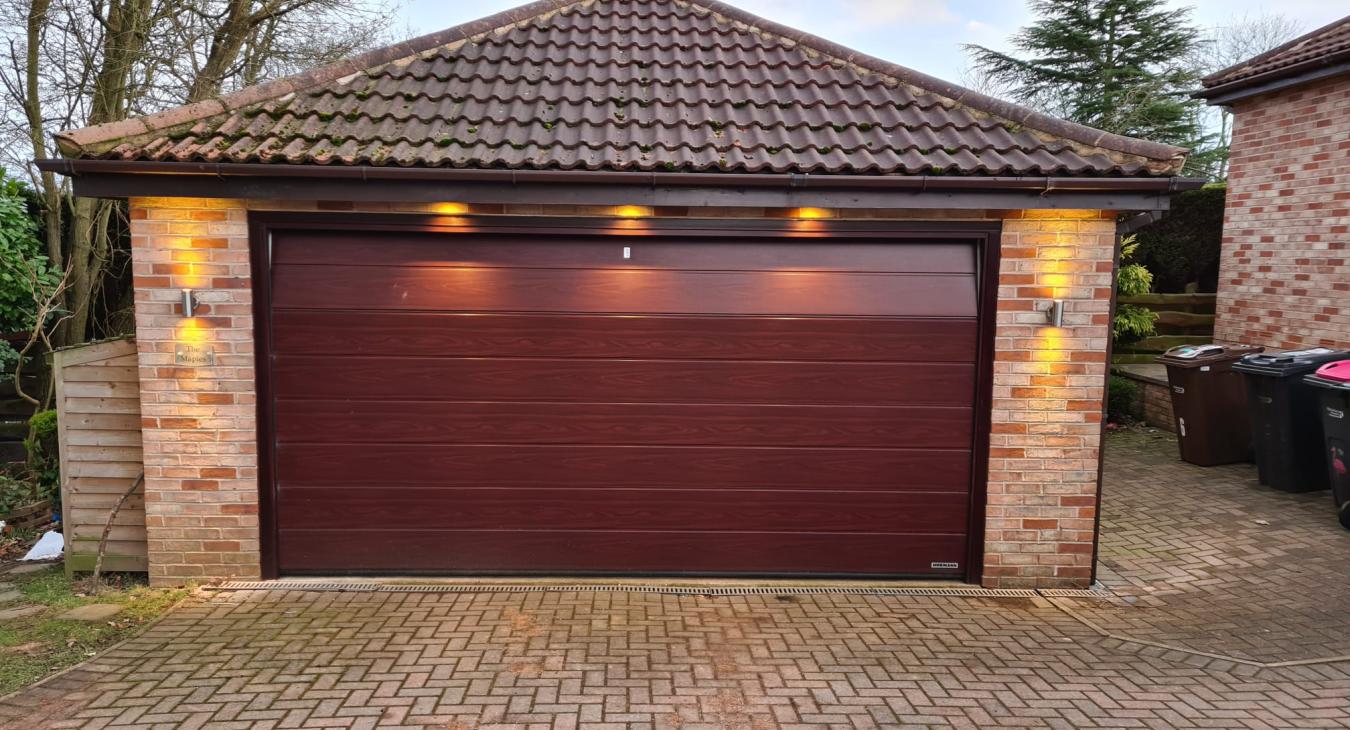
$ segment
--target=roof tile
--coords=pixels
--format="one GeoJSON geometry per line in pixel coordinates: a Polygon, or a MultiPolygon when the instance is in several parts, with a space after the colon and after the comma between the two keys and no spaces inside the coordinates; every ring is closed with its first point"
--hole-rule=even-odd
{"type": "Polygon", "coordinates": [[[1219,90],[1219,87],[1234,88],[1258,77],[1265,79],[1295,73],[1312,64],[1350,57],[1350,15],[1328,25],[1301,36],[1273,49],[1208,76],[1202,82],[1207,91],[1200,95],[1210,95],[1209,90],[1219,90]]]}
{"type": "Polygon", "coordinates": [[[827,174],[1136,175],[1176,174],[1185,150],[1110,135],[1039,115],[849,51],[708,0],[549,0],[509,14],[407,43],[399,51],[377,51],[348,63],[227,96],[206,115],[151,116],[109,135],[95,128],[64,135],[64,149],[78,157],[138,160],[496,168],[775,172],[827,174]]]}

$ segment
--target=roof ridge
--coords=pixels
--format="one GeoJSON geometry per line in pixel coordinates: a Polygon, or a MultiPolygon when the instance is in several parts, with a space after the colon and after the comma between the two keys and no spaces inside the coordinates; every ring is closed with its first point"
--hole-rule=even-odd
{"type": "Polygon", "coordinates": [[[1044,132],[1088,145],[1156,160],[1173,160],[1188,153],[1186,148],[1115,134],[1055,117],[1020,105],[1004,101],[871,55],[841,45],[822,37],[775,22],[717,0],[670,0],[677,3],[698,6],[748,27],[753,31],[772,34],[822,54],[834,57],[859,68],[892,77],[900,82],[948,99],[957,104],[1044,132]]]}
{"type": "Polygon", "coordinates": [[[1214,72],[1201,79],[1202,86],[1207,87],[1221,85],[1218,81],[1243,67],[1258,64],[1316,38],[1329,31],[1342,25],[1350,23],[1350,16],[1345,16],[1290,40],[1278,46],[1214,72]]]}
{"type": "Polygon", "coordinates": [[[151,114],[57,133],[54,137],[62,153],[71,156],[77,155],[87,147],[101,143],[154,132],[215,116],[253,104],[276,99],[403,59],[418,56],[439,47],[491,32],[577,5],[592,3],[597,0],[536,0],[530,3],[479,19],[403,41],[278,79],[246,87],[226,94],[151,114]]]}

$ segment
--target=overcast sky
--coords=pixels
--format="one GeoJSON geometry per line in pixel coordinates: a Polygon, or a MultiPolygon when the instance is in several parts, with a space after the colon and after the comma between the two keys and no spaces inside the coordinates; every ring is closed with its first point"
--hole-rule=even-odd
{"type": "MultiPolygon", "coordinates": [[[[1014,0],[730,0],[731,4],[776,21],[811,32],[879,57],[958,84],[967,63],[961,45],[968,43],[1004,48],[1007,37],[1031,19],[1025,3],[1014,0]]],[[[1344,0],[1174,0],[1173,5],[1191,5],[1198,24],[1209,26],[1230,23],[1237,17],[1280,13],[1301,24],[1306,31],[1328,23],[1350,12],[1344,0]]],[[[406,0],[399,19],[415,34],[431,32],[520,5],[522,0],[406,0]]]]}

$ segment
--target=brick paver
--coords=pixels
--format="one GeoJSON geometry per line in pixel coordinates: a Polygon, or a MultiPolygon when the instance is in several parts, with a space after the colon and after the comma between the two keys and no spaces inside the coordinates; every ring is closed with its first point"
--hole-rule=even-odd
{"type": "Polygon", "coordinates": [[[1292,495],[1258,485],[1254,465],[1202,468],[1179,462],[1171,434],[1134,432],[1113,438],[1104,480],[1100,577],[1115,593],[1134,603],[1132,608],[1082,606],[1104,628],[1119,633],[1262,662],[1274,662],[1350,655],[1350,532],[1340,526],[1328,491],[1292,495]]]}
{"type": "MultiPolygon", "coordinates": [[[[1350,662],[1266,669],[1103,638],[1045,599],[977,599],[831,595],[714,597],[592,592],[502,593],[308,593],[273,591],[223,593],[178,610],[140,636],[73,672],[0,703],[0,726],[34,728],[226,728],[367,727],[498,728],[760,728],[783,727],[1350,728],[1350,662]]],[[[1105,525],[1130,539],[1107,538],[1102,555],[1115,566],[1107,579],[1136,602],[1074,607],[1100,622],[1128,615],[1111,629],[1142,629],[1150,639],[1210,640],[1203,630],[1183,630],[1202,616],[1190,601],[1211,601],[1235,621],[1243,599],[1224,609],[1225,591],[1192,587],[1226,579],[1196,566],[1229,560],[1223,548],[1241,549],[1244,530],[1220,531],[1183,511],[1206,501],[1175,495],[1212,484],[1169,465],[1157,445],[1126,443],[1113,450],[1109,485],[1155,477],[1175,483],[1163,508],[1176,523],[1157,526],[1108,508],[1105,525]],[[1192,542],[1146,536],[1192,525],[1205,528],[1192,542]],[[1133,616],[1161,617],[1158,629],[1133,616]]],[[[1303,546],[1316,543],[1324,515],[1311,509],[1283,518],[1303,546]]],[[[1280,560],[1257,560],[1258,539],[1248,547],[1242,581],[1258,582],[1261,573],[1281,570],[1280,560]]],[[[1248,631],[1281,630],[1293,638],[1318,627],[1302,616],[1292,628],[1260,623],[1267,615],[1256,611],[1248,631]]],[[[1320,598],[1333,601],[1337,586],[1323,586],[1320,598]]]]}

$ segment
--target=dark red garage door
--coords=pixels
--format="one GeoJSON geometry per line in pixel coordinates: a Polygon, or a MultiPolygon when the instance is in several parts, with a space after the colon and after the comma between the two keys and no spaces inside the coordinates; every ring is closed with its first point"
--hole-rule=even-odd
{"type": "Polygon", "coordinates": [[[976,251],[973,243],[833,240],[638,238],[385,232],[275,232],[272,245],[271,332],[273,463],[277,566],[281,573],[423,572],[960,575],[966,565],[977,341],[976,251]]]}

